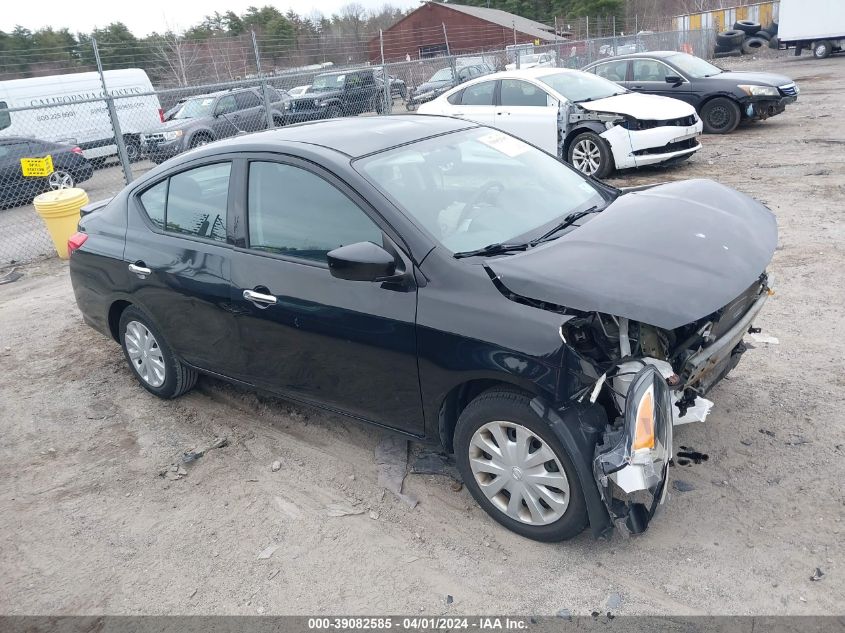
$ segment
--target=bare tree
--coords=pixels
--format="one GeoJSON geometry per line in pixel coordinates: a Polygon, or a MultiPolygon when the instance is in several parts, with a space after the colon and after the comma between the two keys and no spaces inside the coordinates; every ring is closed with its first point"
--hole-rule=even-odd
{"type": "Polygon", "coordinates": [[[163,35],[154,34],[150,37],[151,49],[154,57],[168,72],[175,80],[178,86],[189,86],[188,70],[196,61],[199,56],[201,45],[196,42],[188,40],[169,28],[163,35]]]}

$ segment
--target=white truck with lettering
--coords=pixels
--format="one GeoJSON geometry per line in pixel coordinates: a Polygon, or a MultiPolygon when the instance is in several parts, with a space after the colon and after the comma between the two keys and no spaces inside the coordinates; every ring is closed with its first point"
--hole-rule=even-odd
{"type": "MultiPolygon", "coordinates": [[[[79,73],[0,81],[0,136],[30,137],[48,141],[79,145],[86,158],[101,161],[118,152],[99,73],[94,72],[79,73]]],[[[140,133],[161,126],[163,114],[159,100],[145,71],[138,69],[105,70],[104,77],[109,94],[113,97],[119,125],[130,161],[140,156],[140,133]]]]}

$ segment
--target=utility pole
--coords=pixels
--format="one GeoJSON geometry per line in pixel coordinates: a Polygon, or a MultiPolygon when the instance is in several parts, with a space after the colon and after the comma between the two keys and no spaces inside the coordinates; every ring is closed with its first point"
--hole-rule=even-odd
{"type": "Polygon", "coordinates": [[[380,46],[380,50],[382,69],[382,75],[384,86],[384,97],[385,111],[389,114],[392,110],[392,102],[391,81],[385,63],[384,50],[383,33],[382,29],[379,29],[380,46]]]}
{"type": "Polygon", "coordinates": [[[92,36],[91,41],[96,63],[110,120],[113,130],[117,152],[124,174],[125,183],[129,184],[133,179],[131,168],[120,125],[114,104],[114,100],[108,91],[97,43],[96,38],[92,36]]]}
{"type": "Polygon", "coordinates": [[[270,102],[270,97],[266,81],[262,74],[259,50],[256,37],[254,30],[252,30],[251,35],[256,63],[257,72],[259,76],[261,83],[266,119],[267,128],[272,129],[274,124],[270,102]]]}

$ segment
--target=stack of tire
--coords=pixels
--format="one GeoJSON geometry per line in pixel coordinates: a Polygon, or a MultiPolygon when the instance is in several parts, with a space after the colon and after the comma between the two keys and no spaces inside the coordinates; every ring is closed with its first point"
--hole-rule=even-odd
{"type": "Polygon", "coordinates": [[[734,24],[734,28],[717,34],[714,57],[735,57],[744,54],[753,54],[767,46],[774,49],[778,49],[778,24],[774,22],[764,29],[759,23],[749,20],[739,20],[734,24]]]}

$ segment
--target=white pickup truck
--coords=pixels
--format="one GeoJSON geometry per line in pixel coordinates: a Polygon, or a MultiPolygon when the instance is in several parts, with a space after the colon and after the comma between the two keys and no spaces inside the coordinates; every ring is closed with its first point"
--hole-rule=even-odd
{"type": "Polygon", "coordinates": [[[778,38],[780,49],[796,48],[796,55],[800,55],[803,49],[809,49],[817,59],[825,58],[834,53],[845,50],[845,0],[781,0],[779,8],[778,38]]]}

